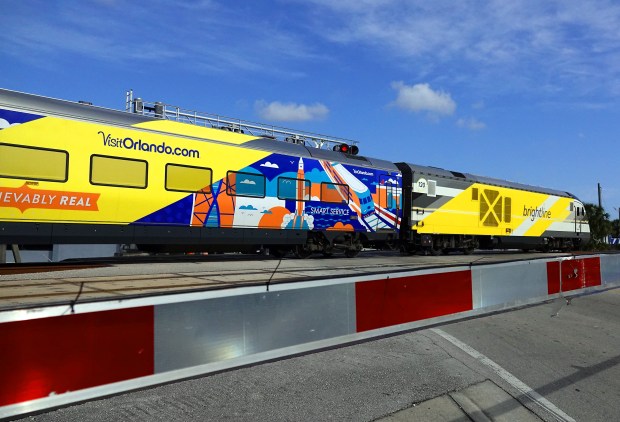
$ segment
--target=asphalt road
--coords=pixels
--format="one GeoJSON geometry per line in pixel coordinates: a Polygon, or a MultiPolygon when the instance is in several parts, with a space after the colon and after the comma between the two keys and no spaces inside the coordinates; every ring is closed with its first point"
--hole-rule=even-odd
{"type": "MultiPolygon", "coordinates": [[[[235,370],[81,404],[26,418],[31,421],[196,421],[258,421],[377,420],[437,397],[489,381],[517,399],[542,420],[614,421],[620,414],[620,289],[574,298],[569,305],[560,300],[541,305],[307,355],[235,370]],[[520,390],[518,381],[530,387],[543,398],[543,402],[534,401],[520,390]],[[549,405],[567,417],[562,418],[551,412],[549,405]],[[451,336],[460,341],[460,346],[447,340],[451,336]]],[[[507,402],[492,406],[501,413],[507,402]]]]}

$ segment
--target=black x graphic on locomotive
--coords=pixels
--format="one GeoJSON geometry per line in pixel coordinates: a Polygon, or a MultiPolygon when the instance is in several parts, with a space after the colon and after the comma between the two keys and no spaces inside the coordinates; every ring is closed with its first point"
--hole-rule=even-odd
{"type": "Polygon", "coordinates": [[[501,198],[502,198],[497,190],[491,190],[485,189],[480,196],[480,221],[482,221],[484,226],[498,227],[501,218],[502,205],[501,198]]]}

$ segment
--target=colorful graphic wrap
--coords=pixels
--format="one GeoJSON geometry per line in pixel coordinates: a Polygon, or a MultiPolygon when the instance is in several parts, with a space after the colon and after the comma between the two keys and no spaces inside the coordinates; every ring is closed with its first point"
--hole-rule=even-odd
{"type": "Polygon", "coordinates": [[[234,227],[271,229],[328,230],[372,232],[381,229],[396,230],[400,222],[402,180],[399,174],[352,166],[321,160],[294,157],[278,154],[272,154],[236,172],[230,172],[223,178],[215,182],[203,192],[194,194],[137,221],[137,223],[154,223],[183,224],[190,219],[193,227],[234,227]]]}

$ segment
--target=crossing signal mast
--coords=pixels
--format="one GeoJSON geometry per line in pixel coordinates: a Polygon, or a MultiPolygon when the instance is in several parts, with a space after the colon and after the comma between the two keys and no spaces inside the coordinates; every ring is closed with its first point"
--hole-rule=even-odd
{"type": "Polygon", "coordinates": [[[134,98],[132,89],[126,92],[126,111],[138,114],[197,125],[240,133],[245,133],[256,136],[261,136],[272,139],[322,149],[329,149],[349,155],[357,155],[359,151],[358,142],[343,138],[329,136],[268,125],[201,112],[186,110],[159,102],[148,102],[140,98],[134,98]]]}

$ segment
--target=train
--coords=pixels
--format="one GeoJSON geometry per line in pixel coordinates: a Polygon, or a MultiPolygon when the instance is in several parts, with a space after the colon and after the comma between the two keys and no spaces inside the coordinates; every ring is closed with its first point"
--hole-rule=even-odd
{"type": "Polygon", "coordinates": [[[88,102],[61,100],[0,88],[0,245],[98,244],[130,244],[148,252],[244,252],[261,250],[279,257],[292,254],[300,259],[314,254],[356,256],[364,247],[436,254],[454,251],[470,253],[475,249],[501,249],[564,250],[580,248],[589,237],[589,228],[583,202],[568,192],[404,162],[397,162],[360,155],[357,142],[186,110],[160,102],[149,103],[127,91],[124,111],[95,106],[88,102]]]}

